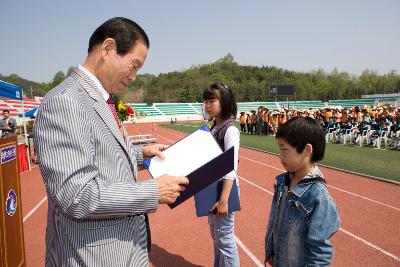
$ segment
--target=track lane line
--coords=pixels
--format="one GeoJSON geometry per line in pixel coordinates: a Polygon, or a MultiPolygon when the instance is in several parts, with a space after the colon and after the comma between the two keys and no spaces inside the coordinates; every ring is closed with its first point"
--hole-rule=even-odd
{"type": "Polygon", "coordinates": [[[43,203],[47,200],[47,196],[45,197],[30,211],[28,213],[23,219],[23,223],[24,222],[30,218],[33,214],[34,212],[35,214],[36,210],[38,210],[43,203]]]}
{"type": "Polygon", "coordinates": [[[258,267],[262,267],[264,266],[256,256],[247,248],[239,238],[235,235],[235,238],[236,242],[250,258],[258,267]]]}

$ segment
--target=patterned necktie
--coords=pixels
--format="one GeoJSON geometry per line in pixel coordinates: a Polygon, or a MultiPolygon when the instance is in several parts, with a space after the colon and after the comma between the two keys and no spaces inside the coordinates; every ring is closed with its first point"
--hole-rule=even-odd
{"type": "Polygon", "coordinates": [[[116,112],[116,106],[114,101],[111,96],[112,95],[110,95],[107,101],[108,104],[110,109],[111,110],[115,120],[116,120],[118,127],[121,128],[122,126],[116,112]]]}

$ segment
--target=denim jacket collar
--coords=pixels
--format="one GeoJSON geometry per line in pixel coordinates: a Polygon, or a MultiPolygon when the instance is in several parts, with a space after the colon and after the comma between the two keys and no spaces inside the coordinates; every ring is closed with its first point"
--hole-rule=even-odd
{"type": "MultiPolygon", "coordinates": [[[[292,187],[291,192],[295,195],[300,198],[308,189],[312,184],[312,182],[308,183],[307,184],[307,179],[309,179],[319,177],[324,178],[323,175],[317,166],[318,165],[314,165],[310,172],[303,178],[302,179],[302,183],[297,185],[293,188],[292,187]]],[[[285,173],[280,175],[276,177],[277,183],[277,190],[282,191],[284,190],[285,182],[289,180],[289,175],[291,175],[291,173],[287,172],[285,173]]]]}

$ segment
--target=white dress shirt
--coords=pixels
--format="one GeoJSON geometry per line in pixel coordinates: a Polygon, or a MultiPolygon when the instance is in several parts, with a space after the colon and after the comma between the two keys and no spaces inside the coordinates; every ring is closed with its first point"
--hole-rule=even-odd
{"type": "Polygon", "coordinates": [[[81,65],[79,65],[78,68],[82,71],[86,73],[96,85],[98,90],[98,91],[103,98],[107,101],[109,99],[110,95],[107,91],[103,86],[96,76],[94,75],[88,70],[81,65]]]}
{"type": "Polygon", "coordinates": [[[240,144],[240,133],[238,129],[234,126],[230,126],[227,130],[224,137],[224,149],[225,151],[234,146],[234,170],[229,173],[225,176],[222,178],[232,180],[236,179],[237,186],[238,184],[239,186],[239,182],[237,178],[238,160],[238,155],[240,144]]]}

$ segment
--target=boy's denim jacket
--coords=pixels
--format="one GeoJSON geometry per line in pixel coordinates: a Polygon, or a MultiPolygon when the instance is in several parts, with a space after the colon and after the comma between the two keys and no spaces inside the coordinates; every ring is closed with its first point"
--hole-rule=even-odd
{"type": "Polygon", "coordinates": [[[329,239],[339,228],[340,220],[336,206],[328,191],[325,183],[317,181],[318,177],[323,178],[322,174],[316,165],[310,173],[301,180],[301,182],[288,192],[285,206],[282,211],[281,226],[281,230],[279,236],[274,238],[278,238],[277,243],[277,248],[273,249],[273,243],[272,237],[278,211],[278,207],[285,184],[289,179],[289,173],[285,173],[276,177],[277,182],[271,208],[267,233],[265,239],[266,261],[273,260],[273,266],[328,266],[332,260],[333,252],[333,248],[330,243],[329,239]]]}

